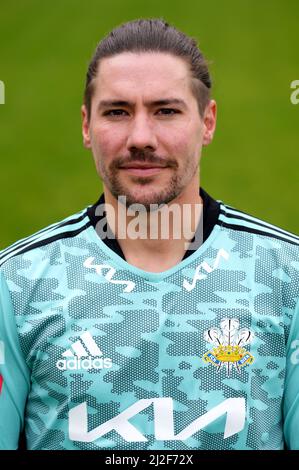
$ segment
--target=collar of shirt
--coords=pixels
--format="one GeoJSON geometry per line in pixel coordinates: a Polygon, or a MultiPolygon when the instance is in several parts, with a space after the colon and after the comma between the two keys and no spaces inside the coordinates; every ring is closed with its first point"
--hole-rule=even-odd
{"type": "MultiPolygon", "coordinates": [[[[182,259],[183,260],[189,256],[200,246],[200,242],[198,240],[202,240],[202,244],[208,238],[214,227],[218,219],[220,210],[220,203],[211,197],[203,188],[199,188],[199,193],[203,202],[203,223],[202,227],[203,233],[201,237],[195,235],[191,242],[194,248],[186,251],[182,259]],[[193,242],[197,240],[197,245],[193,242]]],[[[88,208],[88,214],[94,229],[97,223],[104,218],[106,219],[105,210],[102,215],[96,215],[97,206],[105,203],[104,193],[102,193],[98,201],[93,205],[88,208]]],[[[125,260],[125,257],[119,244],[115,237],[107,236],[102,238],[103,242],[117,254],[125,260]]],[[[101,225],[107,233],[112,233],[107,223],[103,221],[101,225]]],[[[199,222],[197,229],[198,231],[201,224],[199,222]]]]}

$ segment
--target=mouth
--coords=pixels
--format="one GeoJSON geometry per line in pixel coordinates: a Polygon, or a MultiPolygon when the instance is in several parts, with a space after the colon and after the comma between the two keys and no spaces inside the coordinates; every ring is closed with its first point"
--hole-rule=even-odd
{"type": "Polygon", "coordinates": [[[120,167],[120,169],[134,175],[139,176],[150,176],[159,173],[167,168],[166,166],[163,166],[151,163],[130,163],[120,167]]]}

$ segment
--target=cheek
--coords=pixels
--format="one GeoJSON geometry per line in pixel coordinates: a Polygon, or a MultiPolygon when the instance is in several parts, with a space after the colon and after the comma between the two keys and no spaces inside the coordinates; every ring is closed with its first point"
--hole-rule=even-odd
{"type": "Polygon", "coordinates": [[[121,133],[116,129],[112,129],[105,126],[98,127],[93,129],[91,136],[92,142],[92,147],[94,155],[98,157],[103,157],[107,159],[114,156],[118,154],[123,144],[123,137],[121,133]]]}
{"type": "Polygon", "coordinates": [[[200,143],[196,137],[188,132],[184,133],[185,132],[181,132],[173,136],[173,138],[168,141],[169,146],[169,152],[175,156],[180,159],[182,158],[186,159],[198,154],[201,147],[200,143]]]}
{"type": "Polygon", "coordinates": [[[183,155],[192,155],[200,150],[202,143],[202,130],[200,125],[194,125],[190,120],[182,125],[178,125],[168,129],[164,129],[163,132],[160,132],[161,141],[167,143],[173,153],[178,156],[183,155]]]}
{"type": "Polygon", "coordinates": [[[202,144],[202,128],[200,127],[195,127],[188,135],[187,131],[186,134],[188,142],[189,155],[198,158],[201,152],[202,144]]]}

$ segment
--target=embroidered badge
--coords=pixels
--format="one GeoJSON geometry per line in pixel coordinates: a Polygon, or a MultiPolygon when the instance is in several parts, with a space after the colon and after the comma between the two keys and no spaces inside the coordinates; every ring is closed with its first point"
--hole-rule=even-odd
{"type": "Polygon", "coordinates": [[[215,347],[204,354],[203,359],[205,362],[210,363],[217,368],[218,373],[224,365],[226,368],[227,374],[229,377],[233,367],[240,373],[242,367],[253,363],[254,359],[250,352],[245,349],[244,346],[250,344],[254,337],[254,333],[247,328],[243,328],[239,329],[239,320],[234,318],[232,319],[225,318],[220,323],[220,328],[213,327],[204,332],[204,338],[207,342],[212,343],[215,347]]]}

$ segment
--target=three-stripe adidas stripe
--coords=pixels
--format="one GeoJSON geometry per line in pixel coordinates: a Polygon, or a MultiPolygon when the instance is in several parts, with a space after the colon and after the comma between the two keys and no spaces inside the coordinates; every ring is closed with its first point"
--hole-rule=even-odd
{"type": "Polygon", "coordinates": [[[12,257],[26,252],[32,249],[37,248],[62,238],[73,237],[91,225],[91,222],[87,213],[87,209],[84,210],[58,223],[53,224],[38,232],[15,243],[1,252],[0,253],[0,266],[6,261],[12,257]]]}
{"type": "MultiPolygon", "coordinates": [[[[26,252],[32,249],[40,247],[57,240],[63,238],[73,237],[92,225],[87,212],[88,208],[81,211],[76,214],[65,219],[61,222],[53,224],[43,229],[28,237],[22,239],[0,252],[0,266],[5,262],[12,257],[26,252]]],[[[243,212],[225,204],[221,200],[220,203],[220,212],[217,224],[227,228],[263,235],[285,241],[295,245],[299,245],[299,238],[298,236],[243,212]]]]}
{"type": "Polygon", "coordinates": [[[270,224],[250,215],[231,207],[226,205],[219,201],[221,203],[220,208],[220,212],[219,216],[218,223],[224,227],[233,229],[267,236],[291,243],[295,245],[299,245],[299,237],[274,225],[270,224]]]}

